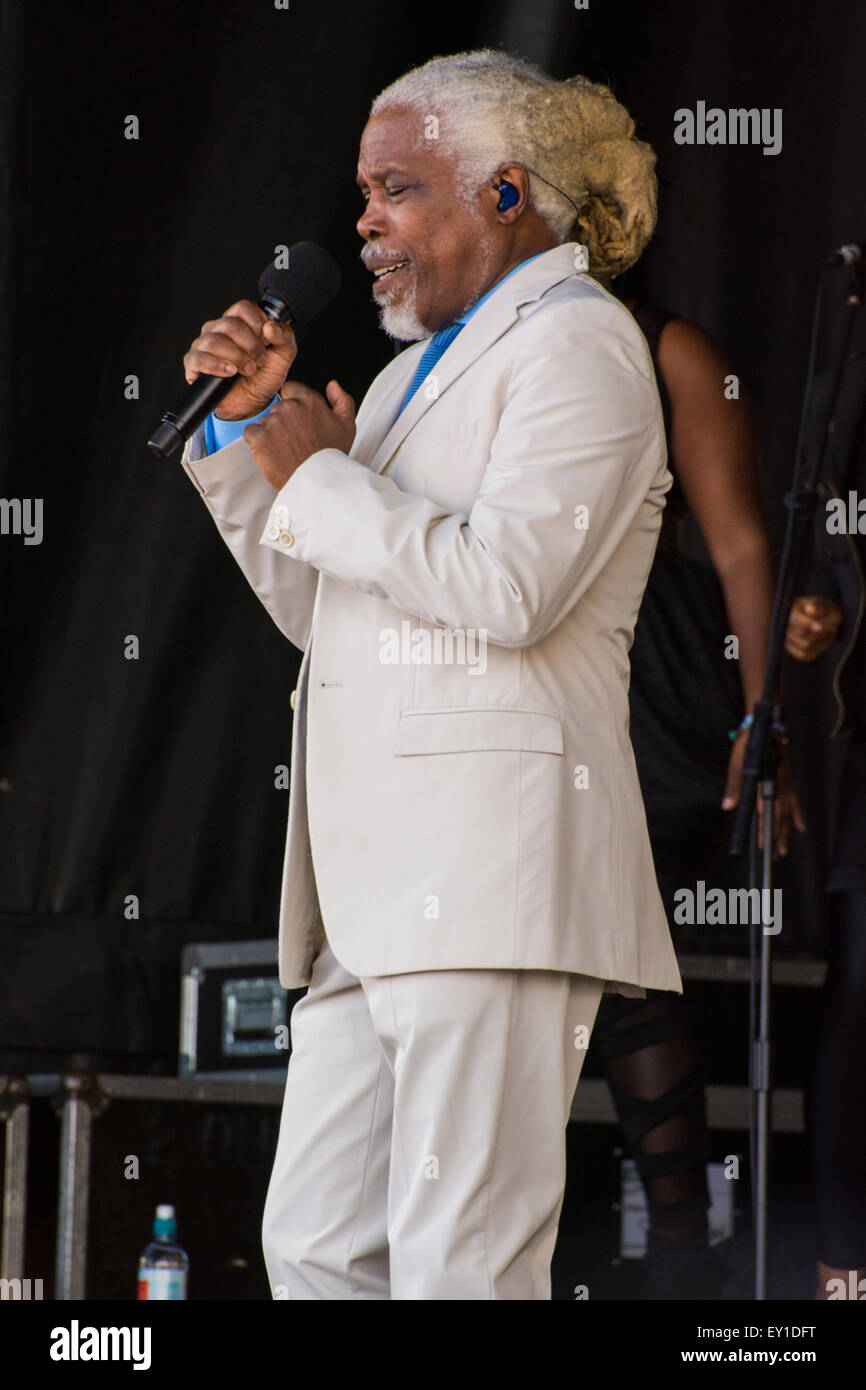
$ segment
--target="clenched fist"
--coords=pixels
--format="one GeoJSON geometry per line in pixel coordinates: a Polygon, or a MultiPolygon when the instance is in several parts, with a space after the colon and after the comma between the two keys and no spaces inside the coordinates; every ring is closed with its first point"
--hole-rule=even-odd
{"type": "Polygon", "coordinates": [[[327,400],[307,386],[294,382],[287,383],[280,391],[280,398],[262,421],[248,425],[244,431],[244,438],[265,478],[278,491],[307,458],[322,449],[334,448],[348,454],[355,436],[354,400],[333,380],[326,388],[327,400]]]}
{"type": "Polygon", "coordinates": [[[259,306],[248,300],[235,303],[220,318],[203,324],[200,336],[193,342],[183,359],[186,381],[191,384],[201,374],[222,377],[238,376],[238,382],[224,397],[215,413],[224,420],[241,420],[256,415],[266,408],[285,379],[297,353],[294,333],[288,325],[270,320],[259,306]]]}
{"type": "Polygon", "coordinates": [[[789,617],[785,643],[786,651],[796,659],[806,662],[813,661],[833,644],[841,627],[843,616],[841,607],[834,599],[823,596],[799,596],[793,601],[789,617]]]}

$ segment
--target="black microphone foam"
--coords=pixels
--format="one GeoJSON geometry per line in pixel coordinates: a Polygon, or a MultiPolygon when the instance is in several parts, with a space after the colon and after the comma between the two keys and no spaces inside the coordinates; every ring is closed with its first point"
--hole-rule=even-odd
{"type": "Polygon", "coordinates": [[[342,280],[340,269],[331,255],[318,245],[308,240],[296,244],[288,250],[288,265],[280,268],[272,261],[260,276],[258,288],[261,298],[282,301],[288,311],[279,317],[297,327],[304,327],[335,297],[340,288],[342,280]]]}

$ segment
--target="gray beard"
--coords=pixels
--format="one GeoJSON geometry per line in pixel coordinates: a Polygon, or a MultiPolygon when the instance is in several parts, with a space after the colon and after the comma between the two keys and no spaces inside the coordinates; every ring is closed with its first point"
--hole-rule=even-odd
{"type": "Polygon", "coordinates": [[[374,301],[379,309],[379,321],[381,329],[390,337],[406,343],[420,341],[431,338],[432,333],[421,324],[415,311],[416,289],[414,273],[408,293],[404,295],[400,307],[391,303],[391,296],[387,291],[383,299],[377,299],[374,295],[374,301]]]}
{"type": "Polygon", "coordinates": [[[385,304],[379,306],[379,322],[382,329],[388,336],[403,342],[414,342],[428,339],[432,336],[431,332],[422,325],[415,314],[413,302],[399,307],[385,304]]]}

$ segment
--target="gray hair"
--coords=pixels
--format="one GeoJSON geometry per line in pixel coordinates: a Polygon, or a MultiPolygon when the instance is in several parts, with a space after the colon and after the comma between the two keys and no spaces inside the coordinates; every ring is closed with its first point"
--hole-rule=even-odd
{"type": "Polygon", "coordinates": [[[528,61],[489,49],[434,59],[410,71],[381,92],[371,106],[371,117],[394,106],[410,106],[431,126],[444,151],[457,157],[461,196],[473,205],[479,190],[503,164],[517,163],[529,173],[530,203],[560,244],[572,238],[588,246],[591,272],[617,275],[638,259],[656,224],[655,156],[650,146],[634,137],[634,121],[608,88],[579,76],[559,82],[528,61]]]}

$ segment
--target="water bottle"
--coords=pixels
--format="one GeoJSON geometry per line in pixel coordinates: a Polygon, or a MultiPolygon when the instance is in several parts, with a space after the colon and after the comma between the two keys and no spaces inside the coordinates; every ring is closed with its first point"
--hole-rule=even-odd
{"type": "Polygon", "coordinates": [[[187,1296],[187,1281],[189,1262],[187,1254],[176,1242],[176,1223],[174,1206],[166,1204],[157,1205],[153,1228],[153,1239],[143,1251],[138,1264],[138,1300],[185,1300],[187,1296]]]}

